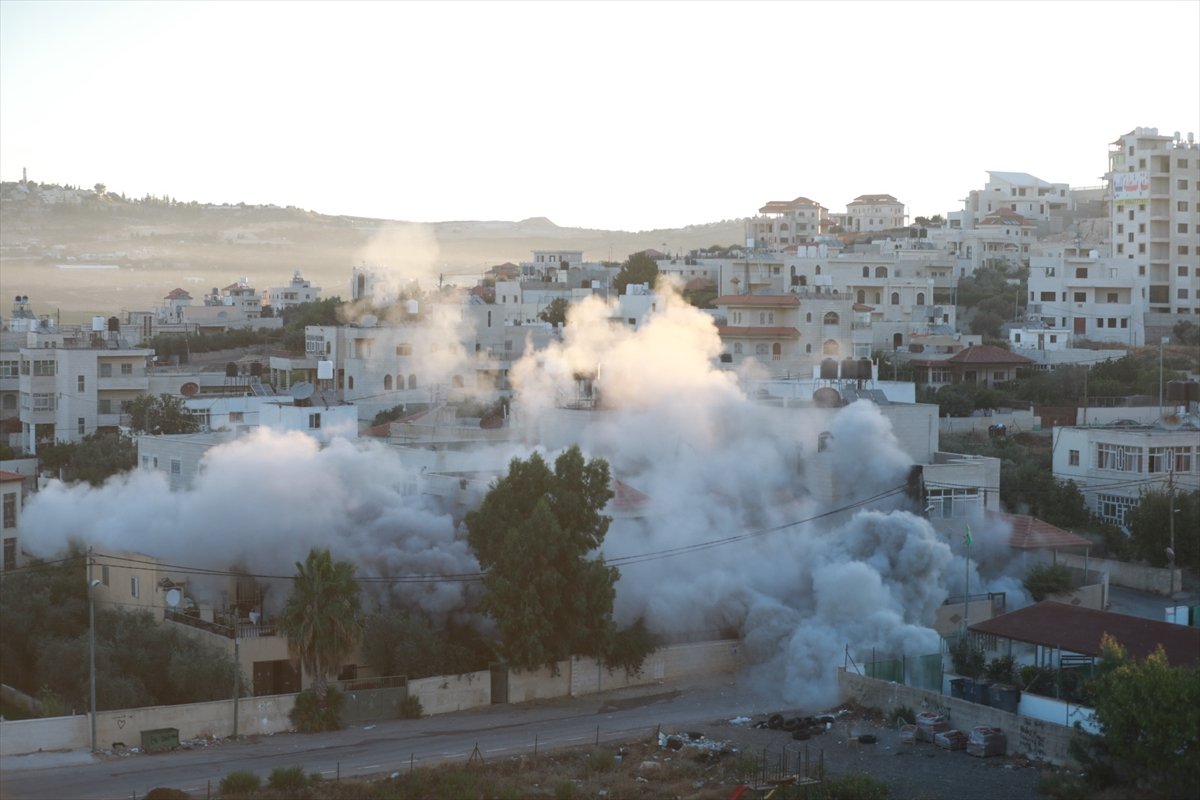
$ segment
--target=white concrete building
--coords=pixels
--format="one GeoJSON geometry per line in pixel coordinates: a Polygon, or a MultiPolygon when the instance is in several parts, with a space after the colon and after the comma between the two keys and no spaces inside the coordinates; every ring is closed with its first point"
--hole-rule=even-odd
{"type": "Polygon", "coordinates": [[[1150,490],[1165,491],[1170,484],[1179,492],[1191,492],[1200,489],[1200,427],[1194,417],[1185,417],[1179,426],[1114,424],[1103,427],[1056,427],[1053,431],[1053,475],[1060,480],[1071,480],[1079,486],[1090,509],[1105,521],[1125,527],[1128,511],[1138,504],[1141,493],[1150,490]]]}
{"type": "Polygon", "coordinates": [[[746,247],[750,249],[778,252],[789,246],[804,244],[816,238],[828,224],[827,210],[817,202],[805,197],[798,197],[790,201],[771,201],[759,209],[758,215],[746,220],[746,247]]]}
{"type": "Polygon", "coordinates": [[[881,231],[905,227],[906,217],[904,204],[889,194],[871,194],[859,196],[847,204],[844,229],[849,233],[881,231]]]}
{"type": "Polygon", "coordinates": [[[3,549],[0,561],[0,572],[16,569],[22,565],[21,549],[19,532],[21,511],[24,501],[25,476],[19,473],[0,469],[0,537],[3,549]]]}
{"type": "Polygon", "coordinates": [[[1072,206],[1069,184],[1048,182],[1027,173],[1017,172],[987,171],[988,179],[983,189],[970,191],[964,203],[964,212],[960,215],[951,215],[951,219],[959,221],[959,227],[966,229],[977,227],[983,219],[1003,209],[1018,214],[1035,225],[1039,234],[1062,231],[1062,223],[1052,224],[1053,219],[1063,220],[1072,206]]]}
{"type": "Polygon", "coordinates": [[[1145,292],[1145,326],[1151,329],[1145,340],[1154,342],[1158,335],[1167,335],[1177,319],[1200,315],[1200,149],[1193,134],[1160,135],[1157,128],[1139,127],[1113,141],[1109,154],[1110,223],[1114,258],[1128,261],[1136,271],[1138,292],[1145,292]]]}
{"type": "Polygon", "coordinates": [[[295,270],[292,278],[288,285],[283,287],[272,287],[263,292],[262,305],[271,307],[278,316],[284,309],[319,300],[321,296],[321,287],[312,286],[311,282],[302,278],[300,270],[295,270]]]}
{"type": "Polygon", "coordinates": [[[1030,258],[1027,317],[1039,320],[1048,328],[1069,330],[1073,338],[1140,346],[1146,343],[1144,321],[1147,308],[1144,276],[1139,276],[1137,264],[1126,259],[1102,257],[1096,250],[1066,245],[1042,248],[1042,254],[1030,258]]]}

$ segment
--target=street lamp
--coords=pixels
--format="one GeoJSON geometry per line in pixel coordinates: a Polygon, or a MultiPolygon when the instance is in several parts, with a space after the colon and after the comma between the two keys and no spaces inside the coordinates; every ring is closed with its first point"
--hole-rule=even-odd
{"type": "Polygon", "coordinates": [[[1163,347],[1169,341],[1169,337],[1164,336],[1160,338],[1159,369],[1159,414],[1160,420],[1163,416],[1163,347]]]}
{"type": "Polygon", "coordinates": [[[91,549],[89,547],[88,562],[88,573],[87,577],[88,585],[89,619],[89,655],[90,667],[89,672],[90,716],[90,738],[91,752],[96,753],[96,678],[95,655],[95,629],[94,596],[95,589],[102,581],[92,578],[93,564],[91,549]]]}

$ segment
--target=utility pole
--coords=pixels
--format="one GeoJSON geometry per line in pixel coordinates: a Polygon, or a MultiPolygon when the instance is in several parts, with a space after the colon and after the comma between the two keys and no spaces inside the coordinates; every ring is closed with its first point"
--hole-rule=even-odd
{"type": "Polygon", "coordinates": [[[1174,452],[1171,452],[1172,461],[1168,473],[1168,494],[1169,506],[1168,510],[1169,518],[1169,540],[1171,575],[1170,581],[1172,593],[1175,592],[1174,580],[1175,568],[1175,531],[1174,516],[1175,512],[1174,505],[1173,471],[1174,463],[1174,452]]]}
{"type": "Polygon", "coordinates": [[[87,575],[89,607],[89,660],[90,664],[89,675],[90,725],[90,748],[92,753],[96,753],[96,684],[94,590],[98,581],[93,579],[93,565],[92,548],[88,547],[87,575]]]}
{"type": "Polygon", "coordinates": [[[238,736],[240,695],[240,672],[239,649],[240,639],[237,634],[237,620],[235,614],[234,625],[235,632],[234,643],[234,703],[233,726],[233,738],[236,742],[238,736]]]}

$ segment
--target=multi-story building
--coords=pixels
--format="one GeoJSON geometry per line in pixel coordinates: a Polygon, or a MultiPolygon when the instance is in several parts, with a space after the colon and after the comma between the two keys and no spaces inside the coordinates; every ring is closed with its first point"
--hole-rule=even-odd
{"type": "Polygon", "coordinates": [[[847,204],[843,227],[847,233],[873,232],[905,227],[906,221],[905,207],[903,203],[889,194],[874,194],[872,195],[861,195],[847,204]]]}
{"type": "Polygon", "coordinates": [[[302,278],[300,270],[295,270],[291,280],[286,287],[272,287],[263,292],[262,305],[271,307],[277,315],[285,309],[319,300],[321,296],[321,287],[312,286],[311,282],[302,278]]]}
{"type": "Polygon", "coordinates": [[[1050,183],[1027,173],[988,171],[988,180],[982,190],[972,190],[964,202],[964,212],[950,214],[951,226],[966,229],[974,228],[984,219],[1002,210],[1018,214],[1035,226],[1039,235],[1062,231],[1065,218],[1074,205],[1069,185],[1064,183],[1050,183]]]}
{"type": "Polygon", "coordinates": [[[24,497],[25,476],[19,473],[0,469],[0,525],[0,538],[2,538],[3,551],[0,563],[0,571],[9,571],[21,566],[21,552],[19,536],[19,523],[24,497]]]}
{"type": "Polygon", "coordinates": [[[1200,147],[1195,143],[1193,134],[1168,136],[1159,134],[1157,128],[1139,127],[1113,141],[1109,154],[1110,224],[1114,258],[1130,262],[1137,270],[1137,289],[1146,293],[1145,325],[1152,330],[1147,340],[1153,341],[1157,335],[1168,333],[1179,317],[1200,315],[1200,147]]]}
{"type": "Polygon", "coordinates": [[[1095,249],[1084,249],[1076,245],[1042,247],[1042,254],[1030,257],[1027,316],[1047,327],[1069,330],[1074,338],[1141,346],[1146,343],[1144,319],[1147,308],[1144,276],[1139,276],[1137,264],[1126,259],[1102,257],[1095,249]]]}
{"type": "Polygon", "coordinates": [[[152,350],[129,347],[117,329],[102,318],[97,318],[90,330],[80,326],[60,327],[50,324],[28,333],[26,345],[19,350],[19,370],[18,387],[22,450],[35,455],[39,443],[76,442],[89,434],[120,429],[123,404],[145,393],[148,387],[147,361],[153,354],[152,350]]]}
{"type": "Polygon", "coordinates": [[[750,249],[778,252],[788,247],[809,242],[819,235],[829,223],[826,209],[817,202],[805,197],[798,197],[790,201],[771,201],[759,209],[758,215],[746,220],[746,246],[750,249]]]}
{"type": "Polygon", "coordinates": [[[1185,417],[1178,427],[1168,428],[1161,425],[1135,425],[1114,424],[1103,427],[1055,427],[1052,466],[1054,476],[1061,480],[1070,480],[1078,484],[1090,509],[1107,522],[1125,526],[1128,511],[1139,503],[1141,494],[1147,490],[1189,492],[1200,490],[1200,429],[1194,417],[1185,417]]]}

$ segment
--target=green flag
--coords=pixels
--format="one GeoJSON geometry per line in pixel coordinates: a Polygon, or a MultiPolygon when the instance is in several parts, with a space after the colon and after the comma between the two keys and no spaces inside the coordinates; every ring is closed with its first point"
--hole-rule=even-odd
{"type": "Polygon", "coordinates": [[[966,527],[965,540],[966,547],[970,547],[973,543],[971,531],[968,524],[966,527]]]}

